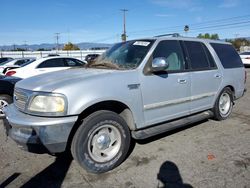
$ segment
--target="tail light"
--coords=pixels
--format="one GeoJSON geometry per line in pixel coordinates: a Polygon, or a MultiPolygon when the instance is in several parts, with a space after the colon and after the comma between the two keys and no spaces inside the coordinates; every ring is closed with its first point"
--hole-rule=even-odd
{"type": "Polygon", "coordinates": [[[17,72],[15,71],[9,71],[4,75],[9,76],[11,76],[15,74],[17,72]]]}

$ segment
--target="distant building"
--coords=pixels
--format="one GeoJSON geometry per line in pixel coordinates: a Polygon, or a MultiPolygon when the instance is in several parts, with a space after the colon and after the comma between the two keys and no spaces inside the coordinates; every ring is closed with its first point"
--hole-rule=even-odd
{"type": "Polygon", "coordinates": [[[250,51],[250,46],[241,46],[240,48],[240,52],[250,51]]]}

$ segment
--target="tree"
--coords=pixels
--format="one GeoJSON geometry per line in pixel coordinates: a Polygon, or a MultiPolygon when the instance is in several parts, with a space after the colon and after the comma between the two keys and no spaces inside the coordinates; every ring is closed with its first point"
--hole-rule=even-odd
{"type": "Polygon", "coordinates": [[[76,50],[80,50],[80,48],[76,45],[75,45],[70,42],[68,42],[68,43],[64,45],[63,50],[67,51],[76,50]]]}
{"type": "Polygon", "coordinates": [[[201,34],[201,33],[196,37],[199,38],[203,38],[208,39],[219,40],[219,35],[217,34],[212,34],[210,35],[209,33],[201,34]]]}
{"type": "Polygon", "coordinates": [[[232,44],[238,52],[239,50],[240,52],[240,47],[243,46],[250,46],[250,41],[245,38],[238,38],[233,40],[231,39],[226,39],[226,43],[227,42],[233,43],[232,44]]]}

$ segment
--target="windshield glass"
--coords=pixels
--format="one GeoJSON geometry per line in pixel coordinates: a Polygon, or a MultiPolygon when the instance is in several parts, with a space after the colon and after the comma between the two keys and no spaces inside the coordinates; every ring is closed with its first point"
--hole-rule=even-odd
{"type": "Polygon", "coordinates": [[[2,66],[10,62],[11,61],[13,60],[11,59],[0,63],[0,66],[2,66]]]}
{"type": "Polygon", "coordinates": [[[92,63],[88,64],[88,66],[86,67],[113,69],[134,69],[138,67],[146,55],[150,48],[154,42],[154,40],[132,40],[134,41],[129,41],[121,43],[116,44],[107,51],[104,54],[97,58],[97,60],[92,63]]]}

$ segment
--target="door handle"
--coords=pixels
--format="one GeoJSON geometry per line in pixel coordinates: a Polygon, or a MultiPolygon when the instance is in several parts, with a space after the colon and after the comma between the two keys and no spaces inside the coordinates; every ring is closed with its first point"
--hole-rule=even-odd
{"type": "Polygon", "coordinates": [[[219,74],[215,74],[214,78],[215,77],[216,78],[220,78],[223,77],[219,74]]]}
{"type": "Polygon", "coordinates": [[[183,79],[178,79],[178,83],[182,84],[186,84],[187,82],[187,80],[183,79]]]}

